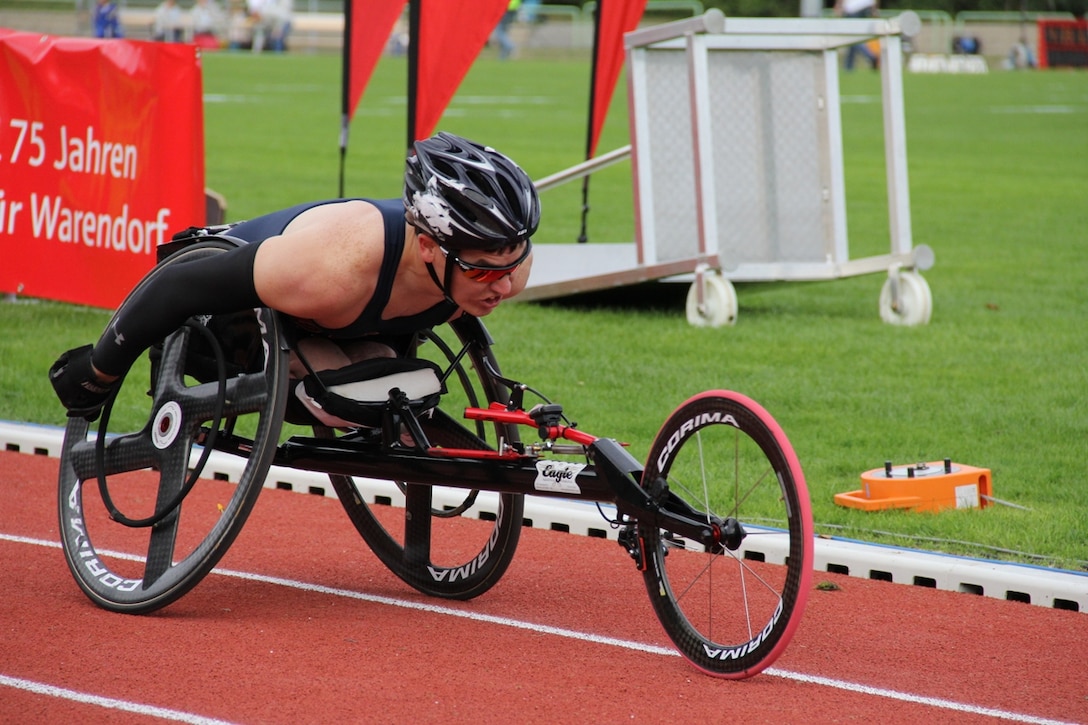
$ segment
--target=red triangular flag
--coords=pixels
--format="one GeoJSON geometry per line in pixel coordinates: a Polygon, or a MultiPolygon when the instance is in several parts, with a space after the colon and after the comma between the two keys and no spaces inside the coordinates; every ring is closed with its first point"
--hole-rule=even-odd
{"type": "Polygon", "coordinates": [[[416,92],[415,140],[430,136],[461,82],[509,5],[509,0],[418,0],[421,4],[418,46],[418,70],[416,92]]]}
{"type": "Polygon", "coordinates": [[[353,116],[357,106],[376,65],[387,43],[393,27],[408,0],[345,0],[349,5],[346,20],[350,18],[350,26],[347,30],[348,44],[344,50],[350,49],[344,69],[347,96],[345,112],[349,119],[353,116]]]}
{"type": "Polygon", "coordinates": [[[601,0],[598,6],[599,22],[594,62],[594,95],[591,112],[591,140],[586,158],[593,156],[625,57],[623,38],[624,33],[634,30],[644,12],[648,0],[601,0]]]}

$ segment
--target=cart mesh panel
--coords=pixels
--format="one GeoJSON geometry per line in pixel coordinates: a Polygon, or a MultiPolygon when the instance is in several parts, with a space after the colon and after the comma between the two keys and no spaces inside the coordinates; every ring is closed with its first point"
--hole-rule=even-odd
{"type": "MultiPolygon", "coordinates": [[[[725,269],[748,263],[827,262],[834,249],[834,222],[832,218],[829,133],[826,104],[825,60],[822,51],[710,50],[707,54],[708,104],[710,148],[702,148],[704,184],[710,184],[717,243],[725,269]]],[[[646,56],[644,88],[649,133],[638,150],[640,166],[649,162],[651,181],[639,180],[643,212],[644,236],[652,236],[658,262],[694,257],[698,250],[695,187],[696,160],[692,135],[692,106],[687,56],[684,50],[653,49],[646,56]]]]}
{"type": "Polygon", "coordinates": [[[691,105],[686,54],[683,50],[655,52],[646,66],[649,110],[649,134],[651,139],[650,170],[652,189],[641,189],[643,199],[652,198],[653,239],[656,243],[656,261],[670,261],[694,257],[698,251],[698,233],[696,213],[696,193],[690,109],[691,105]]]}

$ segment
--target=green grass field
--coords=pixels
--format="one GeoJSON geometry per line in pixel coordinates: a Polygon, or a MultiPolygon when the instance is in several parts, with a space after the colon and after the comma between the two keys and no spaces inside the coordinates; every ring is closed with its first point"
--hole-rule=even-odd
{"type": "MultiPolygon", "coordinates": [[[[806,472],[819,533],[1076,569],[1088,568],[1088,332],[1088,73],[1059,71],[1020,73],[995,71],[985,76],[907,76],[905,86],[914,241],[934,248],[937,265],[924,274],[933,292],[934,314],[930,325],[906,329],[880,323],[877,304],[881,274],[817,283],[738,284],[740,314],[736,327],[699,330],[684,321],[682,286],[662,285],[553,302],[506,305],[488,319],[505,372],[547,392],[586,430],[628,441],[641,458],[663,418],[687,396],[711,387],[738,390],[762,402],[789,434],[806,472]],[[832,495],[860,487],[859,474],[892,459],[897,465],[944,458],[992,470],[995,496],[1018,505],[928,515],[902,511],[866,513],[835,506],[832,495]]],[[[238,220],[303,200],[332,196],[338,192],[339,65],[332,56],[259,57],[222,54],[205,57],[207,183],[229,199],[229,219],[238,220]]],[[[473,67],[440,127],[488,142],[519,160],[536,179],[582,160],[589,65],[583,59],[498,62],[486,56],[473,67]]],[[[0,304],[0,419],[60,424],[64,416],[47,385],[45,370],[61,350],[96,339],[109,313],[52,303],[0,304]]],[[[888,241],[878,76],[863,72],[842,77],[851,258],[886,252],[888,241]]],[[[404,62],[386,58],[379,66],[352,125],[346,191],[350,195],[399,195],[405,133],[404,62]]],[[[593,177],[589,240],[600,243],[632,240],[634,232],[629,164],[621,164],[593,177]]],[[[579,229],[580,183],[546,192],[540,243],[574,241],[579,229]]],[[[625,97],[620,87],[599,150],[627,144],[625,97]]]]}

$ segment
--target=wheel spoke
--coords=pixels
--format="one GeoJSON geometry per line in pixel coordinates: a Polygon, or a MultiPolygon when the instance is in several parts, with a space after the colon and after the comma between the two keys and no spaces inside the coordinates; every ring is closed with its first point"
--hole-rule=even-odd
{"type": "Polygon", "coordinates": [[[404,559],[407,566],[416,568],[431,565],[431,527],[432,487],[427,485],[410,484],[405,487],[405,510],[404,559]]]}
{"type": "Polygon", "coordinates": [[[174,565],[173,559],[181,516],[181,501],[175,501],[183,487],[187,476],[190,446],[188,439],[168,448],[163,452],[155,510],[156,515],[173,504],[173,510],[152,527],[146,561],[144,577],[144,587],[153,585],[161,575],[174,565]]]}
{"type": "Polygon", "coordinates": [[[96,440],[85,440],[75,443],[70,452],[71,465],[77,477],[82,480],[93,480],[100,474],[110,476],[122,473],[150,468],[156,465],[159,460],[158,452],[152,444],[149,436],[144,431],[107,440],[104,446],[102,466],[98,468],[96,440]]]}
{"type": "Polygon", "coordinates": [[[177,539],[180,520],[180,506],[152,527],[144,573],[144,588],[150,587],[155,584],[164,573],[174,566],[173,558],[177,539]]]}

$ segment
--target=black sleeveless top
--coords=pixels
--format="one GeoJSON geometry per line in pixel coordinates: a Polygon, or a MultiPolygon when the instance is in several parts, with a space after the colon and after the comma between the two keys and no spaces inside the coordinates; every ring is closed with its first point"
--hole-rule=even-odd
{"type": "MultiPolygon", "coordinates": [[[[359,199],[375,205],[382,214],[385,231],[385,250],[377,284],[371,299],[358,318],[346,327],[334,329],[324,328],[309,320],[295,320],[302,330],[333,339],[355,339],[371,335],[408,335],[447,322],[458,307],[446,299],[417,314],[383,320],[382,314],[390,298],[397,268],[403,252],[405,241],[404,205],[401,199],[359,199]]],[[[353,199],[333,199],[298,205],[239,223],[231,228],[227,234],[245,241],[258,244],[267,238],[281,234],[288,224],[304,211],[326,204],[348,201],[353,199]]]]}

